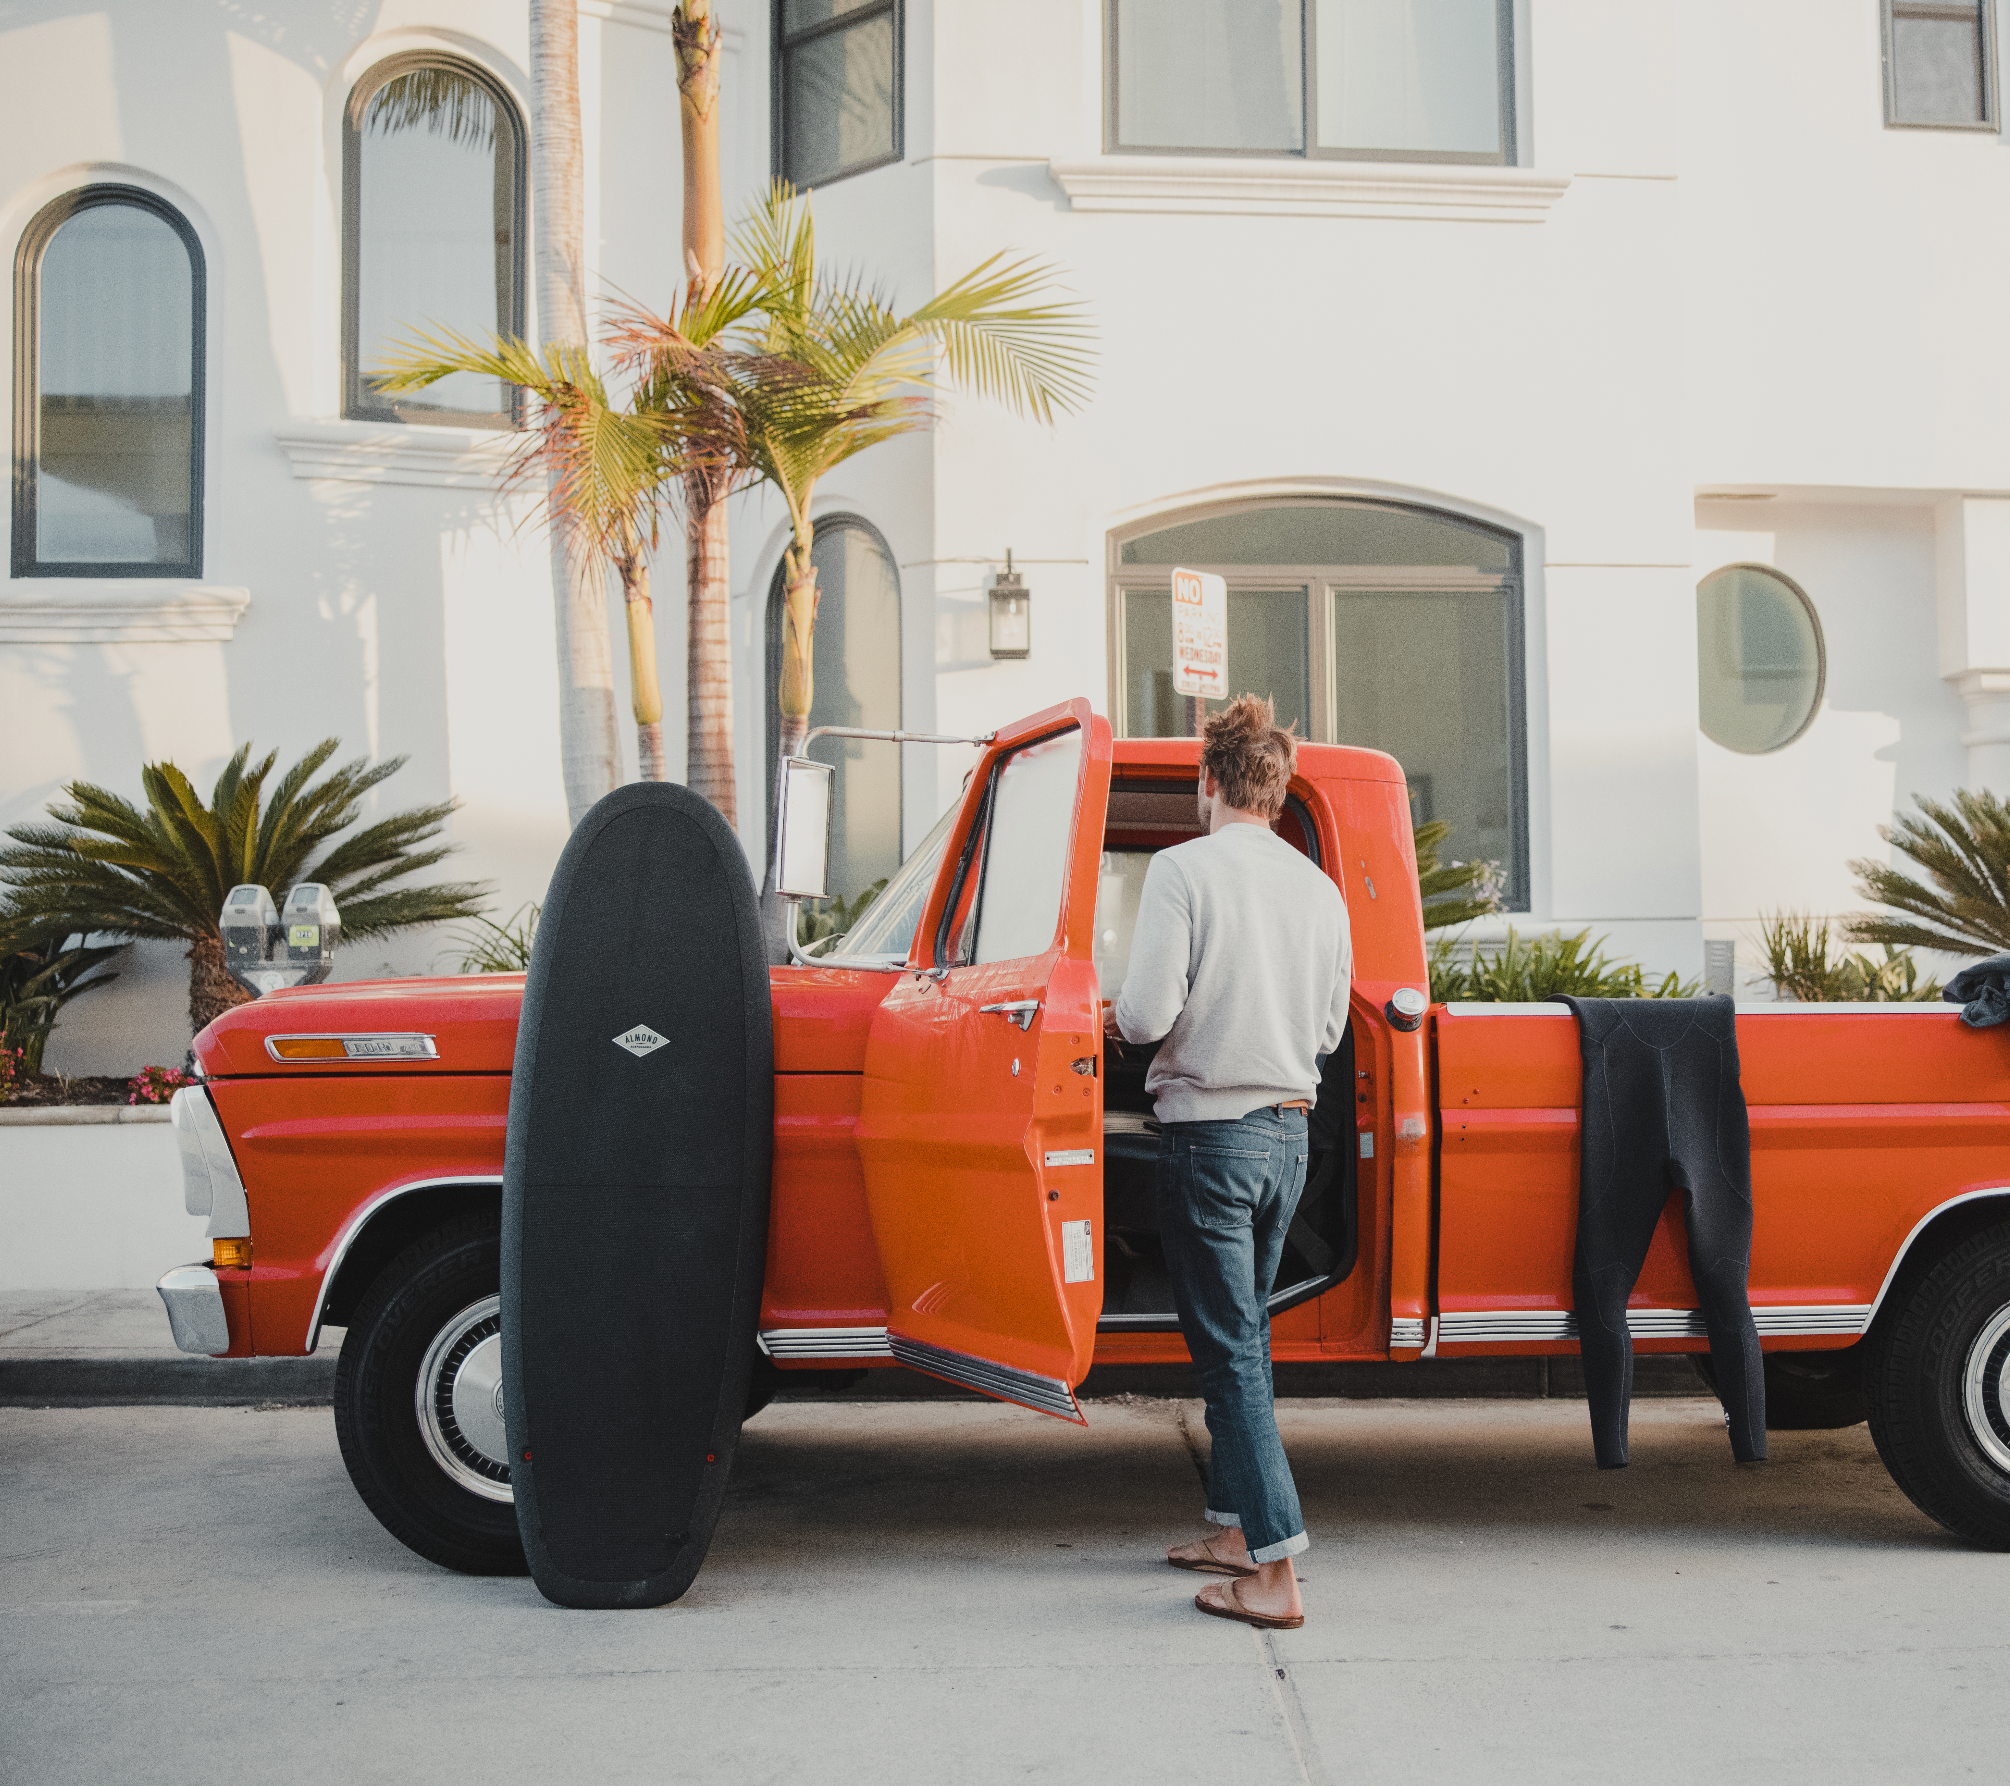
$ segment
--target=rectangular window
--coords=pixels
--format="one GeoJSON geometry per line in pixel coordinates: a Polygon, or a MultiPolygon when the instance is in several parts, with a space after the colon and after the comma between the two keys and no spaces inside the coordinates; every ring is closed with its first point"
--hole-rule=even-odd
{"type": "Polygon", "coordinates": [[[1988,0],[1884,0],[1884,64],[1887,125],[1988,130],[1997,129],[1993,7],[1988,0]]]}
{"type": "Polygon", "coordinates": [[[774,158],[781,177],[802,190],[899,160],[903,152],[901,86],[903,24],[899,0],[777,0],[775,15],[774,104],[774,158]]]}
{"type": "Polygon", "coordinates": [[[1117,152],[1300,155],[1316,157],[1507,164],[1514,160],[1512,0],[1108,0],[1110,85],[1108,147],[1117,152]]]}

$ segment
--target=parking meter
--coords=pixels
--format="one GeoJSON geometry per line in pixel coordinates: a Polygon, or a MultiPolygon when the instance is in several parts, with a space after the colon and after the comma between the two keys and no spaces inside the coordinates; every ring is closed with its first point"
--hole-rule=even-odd
{"type": "Polygon", "coordinates": [[[232,977],[257,996],[285,983],[282,967],[277,978],[271,962],[272,947],[280,935],[279,913],[268,890],[261,885],[245,884],[232,888],[220,913],[219,926],[224,942],[226,967],[232,977]]]}
{"type": "Polygon", "coordinates": [[[283,912],[276,907],[267,888],[245,884],[232,889],[219,916],[227,971],[254,995],[324,981],[332,971],[334,950],[340,939],[340,914],[327,887],[317,883],[299,883],[289,892],[283,912]]]}
{"type": "Polygon", "coordinates": [[[290,985],[316,984],[326,979],[332,971],[334,950],[340,939],[340,921],[337,907],[327,887],[317,883],[298,883],[288,893],[281,921],[284,930],[283,959],[289,973],[299,976],[285,982],[290,985]]]}

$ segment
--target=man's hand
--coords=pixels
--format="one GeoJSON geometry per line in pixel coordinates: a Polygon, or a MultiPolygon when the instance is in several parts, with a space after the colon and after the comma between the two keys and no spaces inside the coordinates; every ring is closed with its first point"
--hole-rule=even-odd
{"type": "Polygon", "coordinates": [[[1115,1019],[1114,1008],[1114,1001],[1105,1001],[1103,1008],[1102,1033],[1107,1038],[1121,1043],[1124,1039],[1115,1019]]]}

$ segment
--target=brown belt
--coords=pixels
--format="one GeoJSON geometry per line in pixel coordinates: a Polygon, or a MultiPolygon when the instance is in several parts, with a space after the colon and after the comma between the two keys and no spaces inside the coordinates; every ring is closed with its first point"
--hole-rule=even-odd
{"type": "Polygon", "coordinates": [[[1309,1100],[1300,1099],[1281,1102],[1270,1107],[1275,1110],[1281,1112],[1285,1110],[1310,1110],[1311,1104],[1309,1100]]]}

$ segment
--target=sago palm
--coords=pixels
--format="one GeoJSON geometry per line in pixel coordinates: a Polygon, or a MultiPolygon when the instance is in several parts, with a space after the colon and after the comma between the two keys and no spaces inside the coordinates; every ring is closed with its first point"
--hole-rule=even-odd
{"type": "Polygon", "coordinates": [[[2010,949],[2010,805],[1987,791],[1957,790],[1951,804],[1916,796],[1919,814],[1902,816],[1894,826],[1879,826],[1880,837],[1923,870],[1931,886],[1893,866],[1867,858],[1850,861],[1860,896],[1892,909],[1891,913],[1859,916],[1846,921],[1845,932],[1852,941],[1931,949],[1959,955],[1984,956],[2010,949]]]}
{"type": "Polygon", "coordinates": [[[68,784],[69,804],[51,806],[46,823],[20,824],[7,832],[15,847],[0,849],[1,940],[31,932],[186,941],[191,966],[189,1008],[195,1031],[249,996],[227,973],[218,917],[232,885],[263,884],[282,899],[289,885],[308,879],[328,886],[339,908],[344,940],[381,936],[417,925],[479,916],[486,885],[451,881],[413,887],[391,885],[440,862],[454,847],[435,842],[456,803],[450,801],[399,812],[354,831],[365,795],[404,765],[401,757],[368,767],[360,758],[313,780],[339,746],[332,737],[317,745],[266,789],[277,762],[276,752],[251,765],[248,744],[231,757],[206,804],[183,772],[170,761],[143,765],[144,809],[93,783],[68,784]]]}

